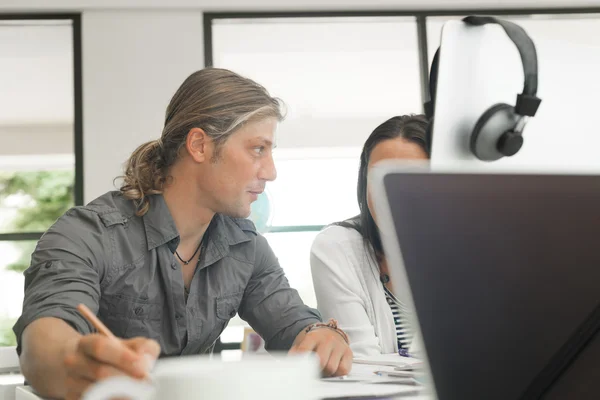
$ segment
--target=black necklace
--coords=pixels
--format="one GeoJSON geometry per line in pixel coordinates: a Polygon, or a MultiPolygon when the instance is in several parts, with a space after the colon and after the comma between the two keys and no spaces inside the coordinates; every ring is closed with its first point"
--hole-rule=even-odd
{"type": "Polygon", "coordinates": [[[180,255],[179,255],[177,251],[175,251],[175,253],[180,260],[184,265],[188,265],[189,263],[195,256],[199,250],[203,242],[203,240],[201,240],[198,246],[193,254],[187,261],[182,259],[180,255]]]}

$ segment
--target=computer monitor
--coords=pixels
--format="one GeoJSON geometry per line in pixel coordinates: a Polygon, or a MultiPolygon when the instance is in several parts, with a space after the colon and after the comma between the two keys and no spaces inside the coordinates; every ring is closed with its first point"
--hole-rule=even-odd
{"type": "Polygon", "coordinates": [[[600,338],[582,344],[574,334],[598,328],[600,291],[600,177],[592,175],[565,175],[491,174],[432,172],[425,168],[388,164],[377,167],[370,177],[378,221],[392,282],[398,297],[416,312],[409,325],[422,337],[425,371],[432,383],[430,387],[436,399],[486,399],[490,400],[578,398],[600,398],[600,338]],[[560,364],[573,352],[578,355],[570,362],[560,364]]]}
{"type": "MultiPolygon", "coordinates": [[[[440,171],[457,167],[475,169],[480,172],[556,169],[556,163],[567,169],[570,165],[561,165],[560,160],[549,160],[544,151],[546,137],[543,131],[536,130],[535,126],[539,121],[539,114],[529,120],[523,134],[525,144],[516,155],[491,162],[484,162],[476,158],[470,150],[470,138],[476,123],[486,110],[499,102],[514,106],[518,95],[523,92],[524,81],[523,66],[518,49],[499,25],[471,26],[460,20],[450,20],[444,24],[442,30],[435,99],[431,164],[433,169],[440,171]]],[[[544,87],[543,74],[539,74],[538,96],[543,98],[544,87]]],[[[544,101],[539,107],[543,111],[544,101]]],[[[543,71],[543,65],[538,68],[543,71]]]]}

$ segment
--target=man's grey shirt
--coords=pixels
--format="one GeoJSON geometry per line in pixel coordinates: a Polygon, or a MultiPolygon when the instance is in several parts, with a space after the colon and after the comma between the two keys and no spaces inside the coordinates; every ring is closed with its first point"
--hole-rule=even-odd
{"type": "Polygon", "coordinates": [[[134,202],[126,199],[118,192],[109,192],[85,206],[72,208],[55,223],[41,238],[32,257],[31,265],[25,272],[25,294],[22,314],[13,328],[18,340],[18,352],[21,353],[21,336],[26,326],[38,318],[55,317],[65,321],[82,334],[93,333],[94,329],[75,309],[80,302],[86,304],[116,336],[123,338],[142,336],[158,340],[164,356],[202,353],[210,350],[230,319],[237,314],[265,339],[267,350],[288,350],[298,333],[309,324],[322,321],[319,312],[303,304],[296,290],[291,288],[272,250],[263,236],[257,233],[252,221],[215,214],[210,224],[197,268],[191,283],[189,297],[186,303],[182,270],[174,255],[179,242],[179,234],[162,195],[150,195],[150,209],[143,217],[136,216],[134,202]]]}

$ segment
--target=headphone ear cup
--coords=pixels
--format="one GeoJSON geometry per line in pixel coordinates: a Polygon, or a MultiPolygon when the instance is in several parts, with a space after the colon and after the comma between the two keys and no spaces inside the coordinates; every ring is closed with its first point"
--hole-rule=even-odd
{"type": "Polygon", "coordinates": [[[473,154],[479,159],[483,161],[494,161],[506,156],[499,149],[499,142],[502,136],[509,132],[513,131],[518,121],[518,116],[515,111],[513,106],[503,103],[499,103],[487,109],[477,121],[470,137],[470,148],[473,154]]]}

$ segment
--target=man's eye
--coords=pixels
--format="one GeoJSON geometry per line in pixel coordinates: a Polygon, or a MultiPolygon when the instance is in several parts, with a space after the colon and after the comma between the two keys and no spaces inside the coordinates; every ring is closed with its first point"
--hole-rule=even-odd
{"type": "Polygon", "coordinates": [[[259,155],[263,153],[265,148],[264,146],[258,146],[260,147],[255,147],[254,150],[258,155],[259,153],[259,155]]]}

